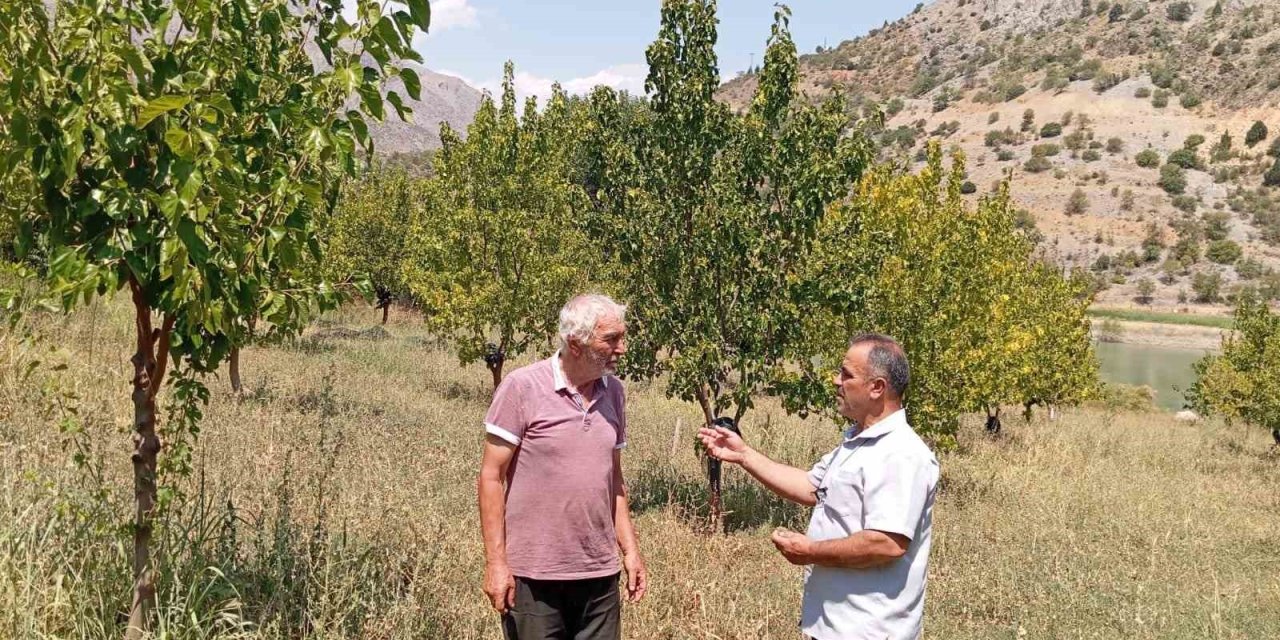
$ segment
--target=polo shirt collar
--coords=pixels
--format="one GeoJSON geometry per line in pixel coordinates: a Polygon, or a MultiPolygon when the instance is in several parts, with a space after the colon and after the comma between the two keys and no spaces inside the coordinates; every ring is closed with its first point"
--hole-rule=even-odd
{"type": "Polygon", "coordinates": [[[852,425],[845,433],[846,441],[851,441],[863,439],[873,439],[878,438],[888,433],[892,430],[900,426],[906,427],[907,425],[905,409],[899,409],[882,420],[858,433],[854,434],[852,425]]]}
{"type": "MultiPolygon", "coordinates": [[[[555,391],[559,391],[568,389],[568,385],[567,378],[563,370],[561,363],[561,351],[557,350],[551,358],[550,357],[555,391]]],[[[607,381],[609,376],[607,374],[598,379],[602,387],[607,389],[607,381]]]]}

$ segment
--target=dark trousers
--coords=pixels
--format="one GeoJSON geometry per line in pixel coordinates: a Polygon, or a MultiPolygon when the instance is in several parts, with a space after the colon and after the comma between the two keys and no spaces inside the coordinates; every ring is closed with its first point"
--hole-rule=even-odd
{"type": "Polygon", "coordinates": [[[515,577],[515,605],[503,617],[502,624],[506,640],[621,640],[619,574],[606,577],[581,580],[537,580],[515,577]]]}

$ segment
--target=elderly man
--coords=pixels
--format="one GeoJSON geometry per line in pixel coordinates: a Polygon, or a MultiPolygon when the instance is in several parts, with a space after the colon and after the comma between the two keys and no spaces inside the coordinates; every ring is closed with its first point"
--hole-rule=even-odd
{"type": "Polygon", "coordinates": [[[620,639],[619,569],[626,569],[627,601],[637,601],[645,594],[647,578],[630,515],[619,455],[626,443],[625,393],[621,382],[612,375],[625,349],[624,307],[603,295],[581,295],[570,300],[559,313],[560,350],[552,357],[514,371],[497,388],[485,419],[486,438],[478,483],[479,506],[486,560],[483,590],[499,614],[507,640],[574,639],[579,640],[620,639]]]}
{"type": "Polygon", "coordinates": [[[806,535],[779,528],[772,536],[773,543],[789,562],[806,567],[800,629],[814,640],[896,640],[920,638],[922,631],[927,562],[930,548],[931,519],[939,473],[937,459],[909,425],[901,403],[909,381],[909,366],[903,350],[891,337],[865,333],[852,339],[834,381],[839,412],[853,422],[841,445],[825,456],[809,472],[773,461],[745,444],[739,436],[724,428],[702,429],[699,435],[711,456],[738,465],[779,496],[814,508],[806,535]]]}

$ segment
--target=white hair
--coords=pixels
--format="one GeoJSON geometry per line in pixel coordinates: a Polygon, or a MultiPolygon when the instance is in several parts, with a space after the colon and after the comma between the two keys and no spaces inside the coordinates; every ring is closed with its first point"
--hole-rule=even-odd
{"type": "Polygon", "coordinates": [[[618,303],[608,296],[597,294],[583,294],[570,299],[560,311],[558,335],[561,349],[566,349],[572,340],[584,345],[591,338],[601,317],[612,316],[622,321],[627,307],[618,303]]]}

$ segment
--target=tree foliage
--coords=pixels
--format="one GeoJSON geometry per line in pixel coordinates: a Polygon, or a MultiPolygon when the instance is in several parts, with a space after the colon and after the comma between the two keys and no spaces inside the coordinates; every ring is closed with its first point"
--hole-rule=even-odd
{"type": "Polygon", "coordinates": [[[428,326],[455,339],[462,362],[485,361],[497,388],[506,361],[549,339],[554,333],[558,310],[573,293],[585,286],[592,271],[590,244],[577,219],[589,204],[584,188],[567,180],[574,154],[576,120],[567,97],[557,86],[542,112],[532,97],[525,103],[522,115],[517,113],[513,66],[507,62],[499,104],[486,94],[464,141],[445,124],[442,128],[443,147],[436,157],[435,177],[428,185],[426,210],[413,230],[410,253],[403,268],[405,281],[422,305],[428,326]]]}
{"type": "MultiPolygon", "coordinates": [[[[160,0],[62,0],[50,17],[42,0],[14,0],[0,5],[0,168],[6,216],[15,224],[18,257],[46,251],[45,279],[66,310],[97,296],[127,289],[134,305],[136,345],[133,361],[135,520],[133,558],[136,583],[129,621],[131,637],[142,634],[155,588],[150,542],[157,499],[157,472],[187,469],[200,404],[208,395],[193,373],[213,370],[256,324],[260,333],[296,333],[318,309],[338,301],[334,291],[312,268],[322,255],[315,220],[335,202],[341,178],[354,172],[357,147],[370,147],[365,117],[383,118],[382,81],[397,74],[416,95],[417,77],[392,65],[399,58],[421,59],[408,45],[416,31],[428,27],[427,1],[410,0],[407,11],[384,12],[377,2],[360,0],[354,24],[341,17],[340,0],[301,5],[283,0],[171,3],[160,0]],[[166,432],[171,454],[157,467],[161,441],[156,430],[156,397],[168,378],[170,357],[178,374],[172,384],[179,411],[166,432]],[[361,96],[359,110],[343,110],[349,96],[361,96]],[[319,70],[307,53],[311,47],[325,61],[319,70]]],[[[389,93],[385,98],[406,116],[400,95],[389,93]]]]}
{"type": "Polygon", "coordinates": [[[1187,394],[1189,402],[1202,413],[1222,415],[1230,420],[1239,420],[1269,429],[1280,435],[1280,317],[1273,314],[1266,302],[1251,296],[1242,296],[1235,311],[1233,331],[1223,339],[1221,354],[1207,356],[1195,364],[1196,380],[1187,394]]]}

